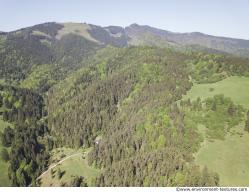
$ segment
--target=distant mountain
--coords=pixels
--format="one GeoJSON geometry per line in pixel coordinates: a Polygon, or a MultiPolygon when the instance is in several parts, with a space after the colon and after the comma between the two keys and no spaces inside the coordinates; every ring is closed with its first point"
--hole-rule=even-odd
{"type": "Polygon", "coordinates": [[[249,56],[249,40],[236,39],[232,38],[220,37],[208,35],[201,33],[197,32],[189,33],[176,33],[168,31],[155,28],[145,25],[133,24],[125,28],[126,35],[129,37],[129,43],[136,45],[140,44],[151,45],[167,46],[169,45],[177,47],[181,47],[185,46],[190,47],[204,47],[206,48],[237,55],[238,56],[249,56]]]}
{"type": "MultiPolygon", "coordinates": [[[[203,169],[193,156],[199,151],[204,140],[218,148],[220,147],[215,140],[224,140],[235,131],[236,138],[245,137],[247,133],[242,132],[246,110],[231,99],[235,92],[238,93],[242,103],[248,105],[242,98],[248,98],[248,91],[239,89],[235,85],[243,84],[240,88],[244,89],[249,81],[249,58],[233,57],[230,53],[241,55],[242,49],[246,55],[248,41],[210,36],[198,33],[180,34],[135,24],[124,28],[117,26],[104,27],[83,23],[52,23],[41,24],[6,33],[0,33],[0,140],[0,148],[6,150],[1,152],[0,165],[5,165],[4,179],[11,179],[11,186],[28,186],[53,185],[74,186],[79,182],[86,182],[89,186],[219,186],[220,182],[218,168],[216,173],[207,167],[203,169]],[[77,178],[74,172],[66,171],[67,178],[53,177],[54,171],[47,171],[57,158],[68,158],[69,152],[71,156],[79,155],[80,151],[84,152],[84,157],[77,158],[83,167],[79,169],[81,177],[77,178]],[[49,175],[49,184],[42,181],[49,175]],[[233,126],[238,126],[241,130],[237,131],[233,126]],[[207,54],[211,52],[223,54],[207,54]],[[234,77],[237,81],[229,81],[234,77]],[[60,147],[67,147],[66,151],[60,147]],[[86,168],[87,173],[81,171],[86,168]],[[199,128],[201,124],[205,129],[199,128]],[[198,91],[192,91],[197,87],[198,91]],[[231,98],[225,98],[230,94],[231,98]]],[[[75,167],[75,161],[71,161],[68,167],[75,167]]],[[[229,157],[224,162],[229,164],[233,159],[229,157]]],[[[245,167],[249,161],[245,158],[243,162],[245,167]]],[[[0,178],[0,186],[6,186],[0,178]]],[[[231,171],[240,171],[240,166],[231,171]]],[[[246,153],[245,147],[239,154],[246,153]]],[[[222,180],[224,174],[220,174],[222,180]]]]}
{"type": "Polygon", "coordinates": [[[45,23],[41,24],[0,35],[0,76],[10,79],[20,80],[25,78],[26,74],[31,70],[34,65],[48,64],[55,63],[66,71],[76,68],[85,56],[102,46],[100,43],[91,38],[91,36],[83,33],[85,28],[84,24],[79,26],[54,23],[45,23]]]}
{"type": "Polygon", "coordinates": [[[158,47],[167,47],[182,51],[191,50],[210,53],[227,54],[232,54],[239,56],[249,57],[249,41],[247,40],[219,37],[212,36],[197,32],[191,33],[176,33],[151,27],[134,24],[124,28],[119,26],[111,26],[103,27],[95,25],[83,23],[59,23],[51,22],[49,23],[44,23],[10,32],[0,32],[0,75],[9,79],[21,80],[26,78],[26,74],[29,73],[34,65],[48,64],[52,64],[56,63],[55,71],[59,72],[58,67],[65,74],[82,66],[82,62],[90,54],[101,48],[111,45],[117,47],[127,47],[131,45],[137,46],[142,45],[158,47]]]}
{"type": "Polygon", "coordinates": [[[227,53],[242,56],[249,57],[249,40],[238,39],[223,37],[212,36],[198,32],[186,33],[177,33],[155,28],[145,25],[133,24],[124,28],[119,26],[113,26],[103,27],[95,25],[83,23],[58,23],[53,22],[36,25],[8,33],[0,32],[0,35],[4,36],[8,36],[19,33],[19,38],[21,33],[26,35],[30,34],[41,39],[48,41],[54,40],[58,41],[63,37],[70,34],[76,35],[82,37],[86,40],[101,46],[110,45],[121,47],[125,47],[131,45],[143,45],[165,47],[169,47],[184,50],[188,49],[216,53],[227,53]]]}

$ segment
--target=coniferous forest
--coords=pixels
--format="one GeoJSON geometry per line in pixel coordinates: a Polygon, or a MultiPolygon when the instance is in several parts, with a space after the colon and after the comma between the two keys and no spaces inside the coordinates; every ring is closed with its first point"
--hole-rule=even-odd
{"type": "Polygon", "coordinates": [[[246,51],[247,41],[241,42],[235,39],[220,39],[215,43],[221,46],[209,46],[210,36],[205,36],[207,44],[199,43],[177,42],[177,38],[170,41],[155,29],[135,24],[125,28],[112,26],[103,27],[82,23],[45,23],[14,31],[0,34],[0,152],[1,156],[0,165],[1,175],[0,186],[98,186],[207,186],[248,186],[248,143],[243,142],[249,138],[249,59],[246,51]],[[228,156],[229,152],[242,154],[240,166],[236,166],[237,161],[228,156]],[[220,45],[232,44],[237,41],[237,46],[226,49],[220,45]],[[230,176],[228,167],[239,174],[230,176]],[[229,146],[230,139],[233,144],[234,148],[229,146]]]}

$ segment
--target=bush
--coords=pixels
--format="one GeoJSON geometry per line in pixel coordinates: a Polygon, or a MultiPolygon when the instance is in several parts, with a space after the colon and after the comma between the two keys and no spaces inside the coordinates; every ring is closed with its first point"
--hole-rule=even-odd
{"type": "Polygon", "coordinates": [[[6,129],[5,127],[3,134],[1,136],[2,145],[6,147],[10,147],[12,143],[12,141],[14,137],[14,130],[12,128],[8,127],[6,129]]]}
{"type": "Polygon", "coordinates": [[[85,182],[83,177],[81,176],[75,176],[72,181],[71,184],[72,187],[87,187],[87,183],[85,182]]]}
{"type": "Polygon", "coordinates": [[[66,171],[61,171],[60,167],[57,172],[57,175],[58,179],[61,179],[65,172],[66,171]]]}

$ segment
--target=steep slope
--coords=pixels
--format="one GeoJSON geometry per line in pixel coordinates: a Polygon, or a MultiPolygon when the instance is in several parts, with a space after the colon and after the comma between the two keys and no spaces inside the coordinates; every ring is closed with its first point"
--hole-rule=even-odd
{"type": "MultiPolygon", "coordinates": [[[[38,65],[42,65],[49,66],[51,70],[49,73],[53,82],[64,78],[69,73],[83,66],[84,59],[95,51],[108,45],[119,47],[126,47],[130,45],[135,45],[139,46],[144,45],[162,47],[167,47],[182,51],[199,51],[211,53],[218,53],[225,54],[230,53],[238,55],[248,56],[249,41],[243,40],[211,36],[200,33],[174,33],[150,27],[133,24],[125,28],[114,26],[102,27],[90,24],[82,23],[45,23],[7,33],[0,33],[0,69],[1,81],[7,81],[13,84],[18,84],[27,78],[39,68],[38,65]]],[[[43,87],[42,90],[46,90],[52,85],[43,85],[45,80],[43,79],[43,83],[34,89],[40,89],[39,86],[43,87]]],[[[31,87],[25,85],[23,87],[31,87]]]]}
{"type": "Polygon", "coordinates": [[[8,33],[1,38],[0,57],[1,62],[0,71],[1,77],[3,77],[7,80],[11,80],[18,81],[25,79],[31,70],[32,67],[38,65],[47,64],[55,66],[60,66],[60,68],[67,68],[67,70],[76,67],[83,58],[85,56],[96,49],[100,45],[76,34],[66,34],[59,40],[56,39],[57,33],[63,29],[63,25],[55,23],[46,23],[8,33]]]}
{"type": "Polygon", "coordinates": [[[50,87],[57,81],[64,78],[66,75],[84,65],[84,61],[89,55],[94,54],[95,51],[108,45],[120,46],[121,47],[126,46],[126,42],[123,30],[121,35],[117,34],[120,32],[114,27],[103,28],[98,26],[80,23],[45,23],[7,33],[1,34],[0,37],[0,71],[1,81],[3,81],[17,85],[21,84],[22,87],[33,88],[42,92],[46,91],[50,87]],[[39,72],[36,70],[46,70],[39,74],[44,74],[44,77],[33,79],[33,74],[39,72]],[[26,81],[36,81],[33,87],[26,81]],[[50,83],[46,83],[47,80],[50,83]]]}
{"type": "Polygon", "coordinates": [[[219,180],[217,175],[204,169],[202,171],[195,164],[193,154],[197,152],[203,138],[198,129],[198,122],[205,123],[208,128],[209,139],[217,139],[224,138],[227,133],[226,125],[229,129],[242,121],[243,109],[235,104],[229,99],[218,96],[204,100],[199,112],[196,104],[187,102],[179,107],[175,104],[191,87],[193,82],[203,83],[219,81],[233,75],[248,76],[249,68],[248,59],[239,58],[221,55],[198,53],[185,54],[165,48],[140,47],[118,48],[108,47],[97,52],[85,67],[73,73],[49,90],[48,99],[48,121],[56,145],[68,146],[76,148],[82,146],[86,147],[95,146],[89,157],[90,164],[103,170],[96,182],[96,186],[152,186],[217,185],[219,180]],[[230,106],[235,106],[236,114],[232,115],[226,114],[230,106]],[[210,103],[216,103],[218,110],[212,112],[213,108],[210,103]],[[205,174],[209,175],[210,180],[202,179],[205,174]],[[204,118],[200,114],[205,114],[204,118]]]}
{"type": "MultiPolygon", "coordinates": [[[[53,148],[58,148],[66,146],[72,148],[89,148],[90,152],[84,163],[88,161],[89,165],[100,170],[97,179],[90,183],[97,186],[212,186],[220,185],[219,176],[205,167],[196,166],[195,155],[201,147],[202,141],[224,140],[231,129],[244,122],[245,108],[237,105],[236,101],[215,93],[220,93],[209,88],[211,98],[181,100],[184,95],[200,84],[213,83],[234,76],[249,76],[249,59],[217,54],[209,54],[205,52],[217,53],[221,51],[200,45],[192,45],[192,40],[176,37],[173,33],[147,27],[134,25],[124,29],[116,26],[102,27],[88,24],[72,23],[46,23],[0,35],[0,95],[1,113],[4,121],[8,121],[14,125],[13,129],[3,127],[1,138],[9,149],[10,161],[9,173],[13,185],[18,186],[40,185],[36,178],[46,169],[48,160],[53,148]],[[202,50],[203,52],[188,51],[189,46],[191,50],[202,50]],[[165,34],[172,35],[172,41],[165,34]],[[201,123],[205,130],[199,129],[201,123]],[[129,46],[133,44],[138,46],[129,46]]],[[[193,93],[198,96],[198,90],[193,93]]]]}
{"type": "Polygon", "coordinates": [[[122,49],[116,48],[107,48],[99,52],[93,60],[94,62],[87,67],[79,70],[57,85],[50,89],[48,96],[48,119],[52,134],[56,139],[57,145],[64,145],[74,147],[85,147],[94,146],[94,150],[89,157],[89,164],[103,169],[102,173],[96,182],[96,186],[169,186],[177,184],[182,185],[217,185],[218,181],[215,173],[208,173],[211,180],[203,181],[201,170],[194,164],[192,155],[198,148],[200,140],[195,129],[190,127],[185,128],[182,121],[183,115],[174,104],[191,86],[188,76],[187,67],[184,63],[189,57],[185,55],[171,50],[145,47],[131,47],[122,49]],[[177,177],[186,177],[186,180],[179,182],[177,177]],[[101,138],[98,144],[95,143],[96,138],[101,138]],[[159,169],[152,169],[156,164],[159,169]],[[190,179],[195,176],[196,180],[190,179]]]}

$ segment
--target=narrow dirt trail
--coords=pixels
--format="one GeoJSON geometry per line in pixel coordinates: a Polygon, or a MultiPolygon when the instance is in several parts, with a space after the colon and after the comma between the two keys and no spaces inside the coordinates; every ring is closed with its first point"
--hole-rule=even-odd
{"type": "Polygon", "coordinates": [[[51,166],[38,177],[37,176],[37,181],[39,179],[45,174],[49,171],[54,168],[61,163],[68,159],[78,155],[83,155],[82,151],[81,153],[72,154],[72,155],[66,157],[55,164],[51,166]]]}
{"type": "MultiPolygon", "coordinates": [[[[36,178],[36,180],[40,179],[40,178],[52,169],[54,168],[63,162],[75,156],[82,155],[86,155],[86,152],[79,152],[81,153],[76,153],[68,156],[64,158],[58,162],[52,165],[53,166],[50,165],[48,169],[42,173],[39,177],[36,178]]],[[[30,183],[29,187],[33,186],[31,184],[30,183]]]]}

